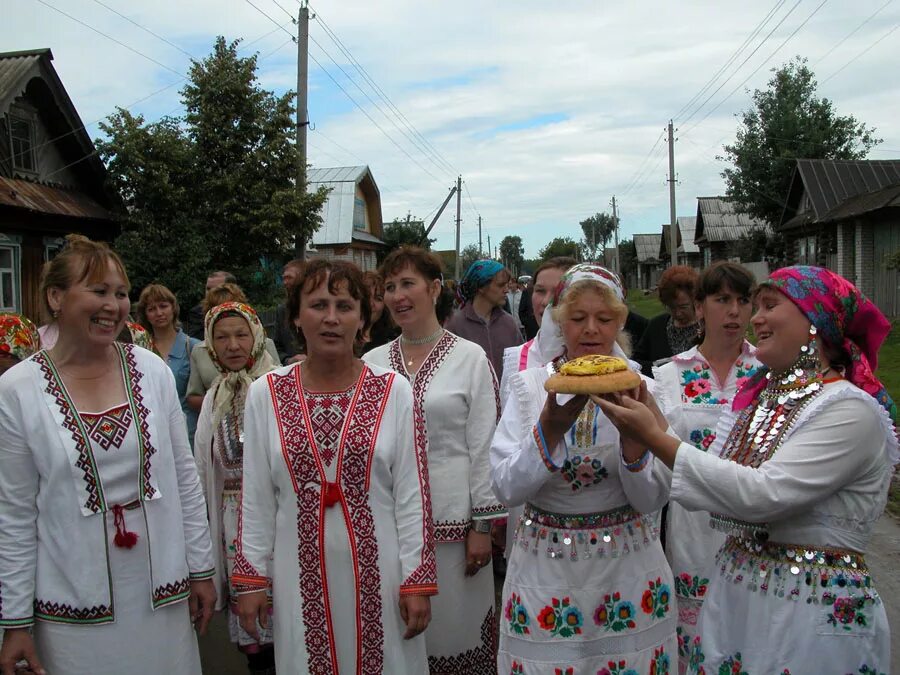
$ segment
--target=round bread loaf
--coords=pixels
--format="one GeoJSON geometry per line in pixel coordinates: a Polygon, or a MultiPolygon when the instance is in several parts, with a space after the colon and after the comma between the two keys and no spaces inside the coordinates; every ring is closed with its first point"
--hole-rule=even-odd
{"type": "Polygon", "coordinates": [[[597,394],[610,393],[633,389],[640,386],[641,380],[640,375],[629,369],[627,370],[595,375],[567,375],[560,373],[556,373],[546,380],[544,384],[545,390],[571,394],[597,394]]]}

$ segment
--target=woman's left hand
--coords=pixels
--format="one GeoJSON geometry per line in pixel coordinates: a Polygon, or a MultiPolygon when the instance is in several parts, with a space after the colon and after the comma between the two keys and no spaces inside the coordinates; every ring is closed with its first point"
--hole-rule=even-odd
{"type": "Polygon", "coordinates": [[[191,589],[189,600],[189,609],[191,620],[199,635],[204,635],[210,620],[213,614],[217,597],[216,589],[212,580],[209,579],[205,580],[190,581],[191,589]]]}
{"type": "Polygon", "coordinates": [[[467,535],[466,540],[466,565],[465,576],[474,576],[483,567],[489,564],[492,558],[492,546],[490,533],[480,533],[470,530],[467,535]]]}

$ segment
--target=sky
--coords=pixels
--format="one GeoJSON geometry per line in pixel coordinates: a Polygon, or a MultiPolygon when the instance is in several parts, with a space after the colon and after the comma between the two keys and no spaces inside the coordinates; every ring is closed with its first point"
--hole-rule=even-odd
{"type": "MultiPolygon", "coordinates": [[[[480,214],[485,251],[508,235],[520,235],[529,258],[556,236],[582,237],[578,222],[618,201],[621,240],[638,233],[658,233],[669,217],[667,122],[674,118],[677,216],[696,215],[696,197],[724,194],[722,145],[734,140],[738,114],[751,106],[750,91],[765,87],[773,69],[797,55],[807,57],[819,83],[819,94],[832,100],[838,114],[851,114],[875,128],[883,143],[870,154],[871,159],[900,159],[900,79],[895,74],[900,47],[900,3],[893,0],[699,0],[674,2],[573,0],[557,4],[531,1],[314,0],[309,25],[309,161],[315,168],[368,164],[380,189],[384,222],[408,216],[430,221],[459,174],[462,178],[461,247],[477,242],[480,214]]],[[[121,106],[150,120],[183,113],[179,93],[191,60],[207,56],[217,35],[243,40],[241,54],[258,53],[260,84],[279,93],[297,87],[297,47],[291,40],[299,0],[5,0],[0,39],[4,51],[51,47],[55,67],[92,138],[100,134],[97,123],[121,106]]],[[[455,246],[455,201],[450,204],[433,229],[437,250],[455,246]]]]}

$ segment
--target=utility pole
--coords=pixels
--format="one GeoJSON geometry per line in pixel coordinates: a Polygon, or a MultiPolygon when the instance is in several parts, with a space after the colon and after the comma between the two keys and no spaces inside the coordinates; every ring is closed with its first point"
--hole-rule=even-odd
{"type": "Polygon", "coordinates": [[[482,237],[482,218],[479,214],[478,221],[479,243],[479,256],[483,256],[482,237]]]}
{"type": "Polygon", "coordinates": [[[614,271],[621,276],[619,253],[619,225],[617,213],[617,206],[615,194],[611,199],[613,214],[614,236],[614,271]]]}
{"type": "Polygon", "coordinates": [[[670,209],[670,248],[672,265],[677,265],[677,225],[675,195],[675,183],[676,181],[674,163],[674,132],[672,119],[668,124],[669,164],[669,174],[668,179],[669,187],[670,209]]]}
{"type": "Polygon", "coordinates": [[[493,249],[491,248],[490,235],[488,235],[487,238],[487,244],[488,242],[487,251],[487,257],[490,258],[491,256],[491,252],[493,249]]]}
{"type": "Polygon", "coordinates": [[[457,205],[456,230],[455,251],[456,249],[455,268],[455,278],[458,282],[461,278],[460,273],[460,241],[461,219],[461,176],[458,176],[456,189],[457,205]]]}
{"type": "MultiPolygon", "coordinates": [[[[302,195],[306,190],[307,147],[308,111],[308,59],[309,27],[309,11],[305,0],[301,0],[298,18],[297,59],[297,106],[296,110],[297,124],[296,136],[297,154],[297,190],[302,195]]],[[[295,253],[298,258],[305,259],[307,243],[304,236],[296,238],[295,245],[295,253]]]]}

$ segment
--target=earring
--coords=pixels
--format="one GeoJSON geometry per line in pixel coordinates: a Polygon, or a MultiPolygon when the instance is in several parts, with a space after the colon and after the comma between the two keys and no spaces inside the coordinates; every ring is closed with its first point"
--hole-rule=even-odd
{"type": "Polygon", "coordinates": [[[51,311],[51,315],[54,320],[59,318],[61,311],[58,309],[51,311]]]}

